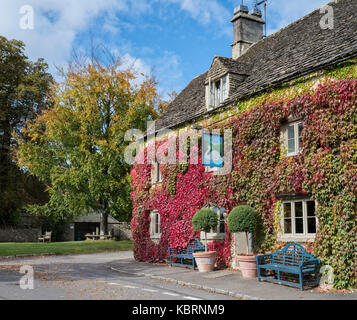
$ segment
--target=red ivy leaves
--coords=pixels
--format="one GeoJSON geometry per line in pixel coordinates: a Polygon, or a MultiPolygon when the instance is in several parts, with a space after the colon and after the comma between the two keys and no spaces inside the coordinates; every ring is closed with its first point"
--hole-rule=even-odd
{"type": "MultiPolygon", "coordinates": [[[[167,250],[169,246],[185,247],[190,239],[200,235],[191,228],[191,219],[194,213],[204,205],[213,203],[229,210],[241,203],[246,203],[256,208],[265,224],[266,240],[273,237],[274,213],[277,195],[284,193],[308,193],[318,202],[317,215],[324,224],[320,230],[314,247],[326,263],[331,263],[335,270],[336,279],[344,279],[343,273],[354,267],[348,257],[352,254],[348,249],[335,261],[330,254],[339,248],[333,246],[352,247],[338,241],[348,241],[343,234],[352,234],[353,224],[341,222],[342,230],[327,227],[331,220],[336,222],[329,217],[337,211],[342,214],[341,218],[346,220],[353,210],[353,204],[356,199],[357,171],[357,103],[357,79],[347,79],[339,81],[328,80],[318,86],[314,94],[301,96],[286,103],[282,101],[269,102],[262,106],[258,106],[230,120],[229,126],[233,128],[233,173],[228,176],[214,176],[206,173],[201,163],[197,165],[190,165],[186,173],[180,173],[176,166],[164,166],[162,171],[164,178],[162,187],[153,188],[149,193],[151,165],[134,165],[132,198],[134,207],[132,224],[135,243],[135,258],[142,261],[164,260],[167,256],[167,250]],[[295,157],[283,158],[280,153],[280,130],[288,116],[302,120],[304,127],[302,134],[303,149],[301,154],[295,157]],[[150,239],[149,230],[150,217],[149,210],[157,209],[161,216],[162,237],[156,244],[150,239]],[[176,194],[173,196],[168,193],[169,176],[176,172],[175,180],[176,194]],[[332,242],[334,235],[338,240],[332,242]],[[342,264],[345,271],[340,270],[342,264]]],[[[209,248],[216,250],[218,254],[217,262],[221,265],[228,265],[230,258],[230,238],[228,233],[225,241],[215,241],[209,244],[209,248]]]]}

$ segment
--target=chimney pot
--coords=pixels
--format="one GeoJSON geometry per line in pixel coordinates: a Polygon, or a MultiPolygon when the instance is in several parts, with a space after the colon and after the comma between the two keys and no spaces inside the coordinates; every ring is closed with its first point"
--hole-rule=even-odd
{"type": "Polygon", "coordinates": [[[263,38],[263,27],[265,22],[262,18],[262,13],[257,6],[248,13],[248,6],[238,6],[234,11],[234,16],[231,21],[233,24],[233,35],[232,54],[232,58],[236,59],[243,55],[249,48],[253,44],[259,41],[263,38]]]}
{"type": "Polygon", "coordinates": [[[240,5],[234,9],[234,14],[236,14],[240,12],[244,13],[248,13],[249,9],[248,10],[248,6],[242,5],[240,5]]]}
{"type": "Polygon", "coordinates": [[[258,7],[254,7],[249,13],[250,14],[258,17],[262,17],[262,13],[260,9],[258,7]]]}

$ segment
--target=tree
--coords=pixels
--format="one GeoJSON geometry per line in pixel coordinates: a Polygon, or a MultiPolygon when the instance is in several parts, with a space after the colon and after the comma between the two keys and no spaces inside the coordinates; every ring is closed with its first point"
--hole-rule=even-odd
{"type": "Polygon", "coordinates": [[[98,63],[92,62],[73,69],[69,69],[61,83],[54,85],[51,94],[53,105],[36,119],[28,122],[21,132],[27,139],[19,139],[18,155],[19,163],[47,184],[50,197],[49,202],[43,206],[32,206],[29,210],[46,215],[56,214],[60,219],[71,219],[76,216],[94,211],[101,213],[101,233],[108,234],[107,224],[108,215],[118,216],[127,216],[131,212],[130,195],[130,165],[124,162],[124,151],[128,144],[124,139],[125,132],[130,129],[145,130],[147,120],[152,120],[156,117],[155,104],[157,100],[156,82],[148,77],[140,85],[135,85],[136,75],[131,68],[123,70],[123,67],[115,63],[108,65],[98,63]]]}
{"type": "Polygon", "coordinates": [[[256,231],[259,221],[258,217],[254,209],[249,206],[245,205],[243,206],[235,207],[230,213],[228,217],[228,228],[230,232],[235,233],[240,232],[244,232],[246,236],[247,254],[249,254],[249,246],[248,233],[252,233],[256,231]]]}
{"type": "MultiPolygon", "coordinates": [[[[44,108],[47,103],[46,97],[53,78],[47,71],[48,65],[41,59],[35,62],[30,61],[24,53],[25,46],[21,41],[13,40],[8,40],[4,37],[0,36],[0,204],[0,224],[7,224],[11,219],[11,215],[17,210],[26,202],[37,202],[36,195],[35,198],[27,192],[26,183],[36,183],[33,179],[28,177],[27,174],[19,170],[16,166],[13,159],[12,150],[16,145],[15,140],[11,137],[14,130],[18,132],[24,127],[27,120],[34,119],[44,108]]],[[[45,197],[43,191],[44,190],[40,190],[38,196],[40,199],[45,197]]],[[[40,189],[44,189],[39,184],[40,189]]]]}
{"type": "Polygon", "coordinates": [[[213,210],[209,208],[203,208],[196,212],[192,219],[192,225],[194,230],[205,232],[205,244],[206,252],[208,251],[207,246],[207,233],[213,228],[217,226],[218,222],[218,218],[217,213],[213,210]]]}

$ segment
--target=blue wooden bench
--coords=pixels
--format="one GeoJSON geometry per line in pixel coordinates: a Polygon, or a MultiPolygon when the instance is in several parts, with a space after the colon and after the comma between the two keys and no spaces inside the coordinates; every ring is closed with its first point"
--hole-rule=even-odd
{"type": "Polygon", "coordinates": [[[315,286],[319,285],[318,267],[320,263],[320,259],[315,259],[312,255],[307,253],[301,245],[296,243],[289,243],[280,251],[265,255],[260,255],[256,256],[258,277],[259,282],[262,279],[279,283],[287,284],[299,287],[303,290],[305,286],[315,286]],[[291,280],[298,280],[298,283],[293,281],[291,280]]]}
{"type": "Polygon", "coordinates": [[[168,248],[169,253],[170,263],[170,268],[174,265],[179,266],[192,267],[195,271],[196,265],[197,267],[193,254],[195,252],[205,251],[205,246],[200,243],[199,239],[195,239],[190,241],[186,249],[179,250],[178,248],[172,247],[168,248]]]}

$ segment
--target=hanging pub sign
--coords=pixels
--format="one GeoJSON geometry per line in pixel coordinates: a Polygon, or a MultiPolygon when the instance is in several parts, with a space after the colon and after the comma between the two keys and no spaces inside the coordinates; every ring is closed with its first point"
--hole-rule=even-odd
{"type": "Polygon", "coordinates": [[[216,167],[223,167],[223,155],[222,157],[223,151],[223,137],[219,135],[207,134],[203,134],[202,137],[202,162],[203,166],[216,167]]]}

